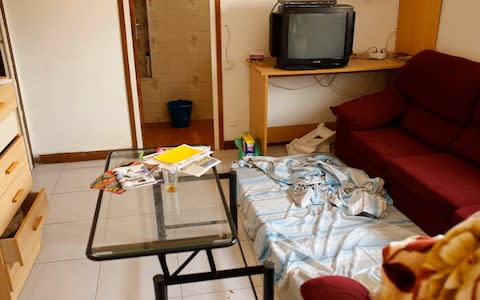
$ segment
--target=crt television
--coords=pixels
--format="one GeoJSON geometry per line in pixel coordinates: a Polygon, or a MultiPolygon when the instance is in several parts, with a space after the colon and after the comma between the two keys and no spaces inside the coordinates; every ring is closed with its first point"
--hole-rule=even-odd
{"type": "Polygon", "coordinates": [[[355,11],[351,5],[303,5],[293,4],[291,5],[280,5],[277,12],[270,13],[270,49],[271,55],[277,57],[277,68],[298,70],[341,67],[346,66],[352,53],[355,18],[355,11]]]}

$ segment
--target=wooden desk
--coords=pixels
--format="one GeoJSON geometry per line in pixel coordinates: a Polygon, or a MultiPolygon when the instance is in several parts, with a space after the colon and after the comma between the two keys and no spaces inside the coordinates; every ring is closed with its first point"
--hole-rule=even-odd
{"type": "Polygon", "coordinates": [[[268,127],[268,83],[269,77],[285,76],[314,75],[342,73],[347,73],[396,69],[402,68],[404,62],[389,59],[381,60],[377,60],[359,59],[351,58],[348,65],[342,68],[321,69],[311,70],[287,70],[277,69],[273,67],[275,62],[273,58],[269,58],[264,61],[250,63],[250,132],[254,138],[258,141],[261,146],[262,155],[268,155],[267,143],[274,143],[291,141],[293,138],[302,136],[315,128],[319,124],[310,124],[286,126],[274,127],[268,127]]]}

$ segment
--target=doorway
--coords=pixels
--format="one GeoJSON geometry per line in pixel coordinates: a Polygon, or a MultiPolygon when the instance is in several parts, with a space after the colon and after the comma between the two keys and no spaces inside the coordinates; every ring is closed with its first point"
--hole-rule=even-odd
{"type": "Polygon", "coordinates": [[[211,9],[212,1],[198,0],[179,1],[157,0],[129,0],[131,12],[133,43],[142,135],[144,147],[155,147],[164,145],[189,144],[203,144],[215,147],[214,120],[215,95],[216,78],[213,74],[212,61],[212,48],[216,45],[212,42],[211,9]],[[175,128],[172,124],[167,103],[179,99],[193,101],[189,126],[182,128],[175,128]]]}

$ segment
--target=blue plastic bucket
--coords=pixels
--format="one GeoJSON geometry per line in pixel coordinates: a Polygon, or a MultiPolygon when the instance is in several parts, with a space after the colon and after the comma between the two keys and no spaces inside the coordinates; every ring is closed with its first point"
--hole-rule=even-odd
{"type": "Polygon", "coordinates": [[[172,126],[176,128],[181,128],[188,127],[190,122],[192,108],[193,102],[189,100],[178,99],[173,101],[168,102],[167,105],[170,115],[172,126]]]}

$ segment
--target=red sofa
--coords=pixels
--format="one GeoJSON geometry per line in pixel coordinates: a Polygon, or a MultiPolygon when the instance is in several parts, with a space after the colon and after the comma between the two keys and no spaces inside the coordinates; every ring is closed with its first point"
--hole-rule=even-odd
{"type": "Polygon", "coordinates": [[[480,209],[480,63],[430,50],[426,50],[417,54],[401,69],[392,86],[380,92],[353,100],[331,108],[337,119],[337,130],[335,146],[335,155],[351,166],[363,169],[371,176],[378,176],[384,179],[387,190],[394,200],[394,205],[430,235],[441,233],[480,209]]]}

